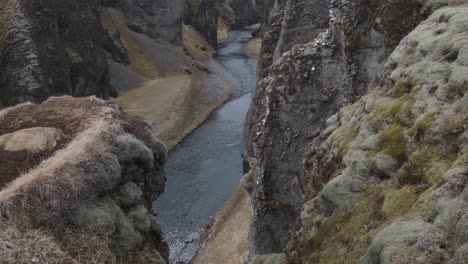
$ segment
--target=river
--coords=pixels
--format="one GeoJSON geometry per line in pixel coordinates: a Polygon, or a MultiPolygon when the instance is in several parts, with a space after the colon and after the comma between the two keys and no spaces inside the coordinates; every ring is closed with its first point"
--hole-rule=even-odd
{"type": "Polygon", "coordinates": [[[246,55],[245,45],[251,38],[251,31],[245,30],[230,31],[230,37],[219,45],[218,54],[215,59],[228,71],[232,74],[235,83],[230,101],[212,114],[208,120],[178,145],[169,155],[166,165],[166,175],[167,179],[165,192],[153,205],[170,248],[170,263],[186,263],[192,258],[204,237],[205,226],[210,223],[212,218],[232,194],[238,185],[243,173],[242,159],[241,155],[244,149],[243,138],[243,132],[245,117],[250,104],[251,94],[255,87],[256,81],[256,59],[250,58],[246,55]]]}

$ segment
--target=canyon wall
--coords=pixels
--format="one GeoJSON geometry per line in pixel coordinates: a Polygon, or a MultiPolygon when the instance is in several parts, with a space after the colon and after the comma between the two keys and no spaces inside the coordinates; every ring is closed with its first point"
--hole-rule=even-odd
{"type": "Polygon", "coordinates": [[[26,101],[41,101],[53,95],[67,94],[77,96],[96,95],[103,98],[109,98],[111,90],[108,80],[108,70],[105,54],[100,48],[104,33],[97,17],[96,9],[97,5],[95,1],[82,1],[78,2],[70,1],[19,1],[8,0],[0,2],[0,66],[0,105],[7,106],[26,101]]]}
{"type": "MultiPolygon", "coordinates": [[[[84,96],[95,95],[106,100],[117,93],[111,85],[109,78],[109,64],[118,63],[127,68],[144,78],[153,78],[159,74],[159,70],[169,64],[183,64],[183,55],[177,57],[176,63],[161,61],[150,63],[148,57],[164,58],[164,50],[175,50],[183,44],[183,20],[185,0],[170,1],[166,0],[151,1],[137,0],[68,1],[39,1],[5,0],[0,3],[0,75],[0,108],[28,101],[40,102],[51,96],[63,95],[84,96]],[[132,34],[141,33],[160,45],[155,49],[149,50],[148,40],[138,35],[139,44],[131,43],[120,36],[128,31],[132,34]],[[103,15],[109,10],[113,10],[111,16],[123,25],[115,31],[109,29],[107,20],[103,21],[103,15]],[[137,44],[142,46],[136,55],[133,49],[137,44]],[[148,64],[163,64],[160,68],[148,64]],[[163,55],[153,56],[156,51],[163,55]]],[[[217,17],[211,13],[214,7],[208,5],[205,20],[201,20],[199,30],[205,34],[204,28],[217,24],[217,17]]],[[[206,34],[207,39],[213,35],[206,34]]],[[[211,42],[215,46],[217,42],[211,42]]]]}
{"type": "MultiPolygon", "coordinates": [[[[354,263],[365,254],[367,248],[352,250],[353,240],[343,236],[348,230],[335,227],[357,216],[352,210],[342,214],[345,218],[333,217],[340,212],[337,208],[341,206],[348,208],[361,205],[357,202],[367,190],[381,186],[370,179],[382,177],[377,173],[370,176],[367,169],[373,169],[373,161],[361,166],[369,153],[349,152],[350,144],[359,133],[359,124],[371,116],[361,119],[353,107],[340,109],[355,102],[369,91],[381,94],[393,87],[399,87],[403,84],[396,78],[389,78],[399,64],[390,55],[394,50],[409,49],[411,45],[415,45],[405,58],[404,65],[417,64],[419,58],[409,56],[423,39],[404,42],[398,46],[401,40],[438,8],[448,3],[437,1],[411,1],[323,0],[310,1],[290,0],[284,5],[278,2],[269,5],[268,18],[263,20],[263,44],[259,66],[259,80],[253,99],[246,126],[246,158],[250,161],[254,185],[252,195],[255,214],[250,234],[252,255],[288,252],[288,259],[293,263],[343,263],[349,261],[348,257],[353,257],[354,263]],[[340,125],[342,116],[346,116],[353,125],[331,134],[340,125]],[[332,151],[324,151],[334,140],[340,141],[332,151]],[[297,229],[301,231],[291,240],[291,234],[297,229]]],[[[455,7],[435,14],[431,21],[442,19],[444,27],[462,28],[466,8],[455,7]]],[[[362,234],[362,244],[370,244],[374,236],[375,249],[369,248],[366,263],[375,263],[376,254],[387,254],[380,250],[388,237],[376,236],[380,228],[370,229],[362,234]]],[[[443,93],[455,93],[457,99],[446,101],[447,109],[454,107],[466,115],[458,100],[464,97],[467,82],[462,79],[455,81],[461,87],[453,87],[443,93]]],[[[399,170],[403,173],[410,174],[403,160],[396,160],[391,168],[382,167],[390,185],[399,170]]],[[[456,150],[447,149],[453,157],[438,174],[438,179],[451,168],[456,157],[462,157],[466,142],[460,139],[453,139],[463,146],[456,150]]],[[[394,128],[404,134],[411,129],[410,123],[405,124],[406,128],[392,127],[400,124],[390,121],[390,125],[379,127],[383,143],[394,128]]],[[[401,96],[412,97],[411,87],[421,86],[414,76],[407,76],[401,96]]],[[[424,56],[435,58],[440,51],[433,46],[422,48],[424,56]]],[[[453,58],[442,67],[457,67],[456,57],[447,46],[446,56],[453,58]]],[[[421,37],[433,34],[430,30],[424,31],[433,24],[426,21],[419,29],[421,37]]],[[[412,112],[414,120],[422,119],[427,110],[420,112],[409,107],[405,111],[412,112]]],[[[422,188],[417,181],[416,187],[403,185],[392,186],[395,192],[406,191],[410,188],[422,188]]],[[[462,36],[450,36],[440,33],[448,38],[440,40],[441,45],[452,46],[452,40],[462,36]]],[[[457,135],[462,138],[466,127],[466,119],[459,119],[457,124],[464,123],[457,135]]],[[[453,168],[467,166],[463,157],[453,168]]],[[[377,155],[378,150],[373,149],[378,158],[375,162],[390,162],[377,155]]],[[[441,85],[439,80],[433,79],[429,82],[434,87],[441,85]]],[[[383,226],[390,225],[395,218],[390,218],[383,226]]],[[[383,123],[387,117],[381,113],[380,119],[383,123]]],[[[376,213],[385,214],[379,206],[376,213]]],[[[405,150],[406,144],[396,146],[405,150]]],[[[403,216],[405,212],[397,212],[398,216],[403,216]]],[[[370,135],[362,135],[364,141],[370,135]]],[[[465,69],[461,66],[455,72],[465,69]]],[[[448,138],[441,141],[448,144],[448,138]]],[[[415,75],[418,69],[412,68],[415,75]]],[[[410,157],[412,152],[405,153],[410,157]]]]}
{"type": "Polygon", "coordinates": [[[161,228],[151,211],[151,203],[163,192],[165,183],[164,168],[166,154],[164,145],[155,138],[151,127],[143,120],[122,112],[117,105],[91,97],[85,98],[53,97],[38,105],[27,103],[0,110],[0,189],[0,263],[148,263],[162,264],[168,261],[168,247],[162,240],[161,228]]]}

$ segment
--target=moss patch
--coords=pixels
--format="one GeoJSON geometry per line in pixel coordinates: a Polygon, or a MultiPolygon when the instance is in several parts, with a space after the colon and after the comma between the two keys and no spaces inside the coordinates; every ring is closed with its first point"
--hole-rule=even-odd
{"type": "Polygon", "coordinates": [[[414,137],[417,141],[420,141],[424,139],[424,138],[428,133],[431,127],[432,127],[437,116],[440,115],[441,111],[433,111],[435,112],[428,113],[411,128],[408,132],[409,135],[414,137]]]}
{"type": "Polygon", "coordinates": [[[460,113],[458,113],[449,117],[445,120],[445,125],[448,131],[453,134],[457,134],[462,132],[467,128],[468,124],[468,114],[464,112],[460,113]]]}
{"type": "Polygon", "coordinates": [[[421,189],[417,187],[407,187],[399,189],[389,180],[383,182],[366,184],[363,188],[367,194],[348,212],[336,212],[334,216],[325,221],[320,223],[316,234],[311,241],[313,253],[307,257],[303,258],[302,263],[319,263],[323,264],[346,263],[358,263],[359,258],[364,254],[371,243],[373,237],[397,218],[403,216],[412,206],[414,202],[418,199],[421,189]]]}
{"type": "Polygon", "coordinates": [[[409,212],[425,189],[418,186],[406,186],[401,189],[390,180],[381,182],[364,184],[363,189],[367,194],[349,211],[345,212],[337,211],[334,216],[323,222],[314,224],[319,226],[316,234],[311,241],[313,253],[303,258],[301,263],[319,263],[323,264],[348,263],[358,263],[361,256],[364,255],[372,240],[377,234],[396,219],[405,215],[409,212]]]}
{"type": "Polygon", "coordinates": [[[386,99],[378,101],[377,104],[378,104],[372,114],[375,119],[388,121],[386,122],[390,123],[398,123],[407,126],[411,125],[414,119],[411,110],[412,106],[411,95],[407,93],[399,98],[393,99],[386,99]]]}
{"type": "Polygon", "coordinates": [[[379,137],[379,150],[388,155],[394,158],[400,162],[404,161],[406,158],[406,147],[407,141],[404,135],[404,130],[402,126],[398,124],[392,126],[381,134],[379,137]]]}
{"type": "Polygon", "coordinates": [[[430,145],[422,148],[411,155],[408,160],[401,168],[398,172],[396,177],[397,181],[400,185],[423,184],[437,185],[441,179],[443,173],[447,171],[455,160],[458,152],[458,147],[454,145],[444,145],[430,146],[430,145]]]}
{"type": "Polygon", "coordinates": [[[351,126],[347,125],[349,126],[344,126],[339,128],[338,130],[334,132],[332,136],[331,136],[333,141],[338,147],[337,152],[337,156],[341,158],[349,151],[349,149],[351,142],[355,139],[358,134],[360,129],[360,125],[351,126]]]}
{"type": "Polygon", "coordinates": [[[394,87],[390,92],[390,96],[396,98],[398,98],[411,91],[412,86],[413,86],[411,82],[406,79],[401,79],[396,82],[394,87]]]}

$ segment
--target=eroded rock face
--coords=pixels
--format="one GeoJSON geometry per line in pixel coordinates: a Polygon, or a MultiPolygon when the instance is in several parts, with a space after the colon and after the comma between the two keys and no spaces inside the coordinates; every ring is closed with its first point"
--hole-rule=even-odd
{"type": "Polygon", "coordinates": [[[97,3],[93,1],[21,1],[8,0],[0,2],[0,66],[0,105],[12,105],[26,101],[42,101],[50,96],[67,94],[77,96],[85,96],[94,95],[104,98],[108,98],[110,94],[110,87],[108,79],[108,69],[105,56],[100,47],[104,34],[96,13],[97,3]]]}
{"type": "Polygon", "coordinates": [[[184,22],[189,25],[193,26],[201,35],[205,37],[209,44],[215,49],[217,49],[218,42],[218,38],[217,34],[218,30],[218,20],[220,13],[218,9],[218,5],[222,5],[219,0],[198,0],[194,1],[186,1],[185,17],[184,22]]]}
{"type": "Polygon", "coordinates": [[[182,23],[185,0],[161,0],[155,1],[135,0],[69,1],[26,1],[4,0],[0,4],[0,108],[28,101],[40,102],[51,96],[72,95],[77,97],[94,95],[107,100],[113,93],[109,81],[109,69],[105,49],[115,61],[124,64],[130,63],[126,49],[117,34],[104,31],[99,16],[99,11],[104,7],[113,7],[123,12],[128,27],[132,30],[146,35],[156,40],[161,40],[177,46],[182,44],[182,23]]]}
{"type": "Polygon", "coordinates": [[[134,31],[147,35],[154,39],[161,39],[174,45],[182,45],[182,24],[185,1],[181,0],[125,0],[121,1],[115,0],[102,0],[103,6],[117,8],[126,14],[128,19],[127,23],[129,28],[134,31]]]}
{"type": "MultiPolygon", "coordinates": [[[[253,246],[253,253],[281,252],[289,239],[289,232],[299,214],[304,193],[301,191],[315,184],[313,178],[301,176],[300,168],[307,146],[326,126],[326,120],[332,116],[343,106],[355,101],[370,88],[372,83],[383,71],[385,60],[403,37],[427,16],[426,7],[419,1],[367,1],[323,0],[309,1],[289,0],[283,11],[270,16],[270,24],[265,33],[266,40],[262,49],[259,72],[261,77],[254,95],[246,126],[247,157],[255,158],[257,162],[253,168],[255,185],[253,202],[256,212],[251,235],[253,246]]],[[[340,163],[331,157],[326,162],[322,162],[326,169],[331,170],[340,168],[340,163]]],[[[280,3],[276,2],[274,6],[280,11],[280,3]]]]}
{"type": "Polygon", "coordinates": [[[467,135],[468,122],[467,79],[468,69],[465,65],[463,52],[468,44],[468,7],[454,7],[440,8],[404,38],[386,62],[381,79],[376,83],[374,89],[353,104],[340,110],[338,114],[329,119],[325,129],[313,140],[301,165],[300,180],[303,200],[300,229],[287,246],[288,259],[294,263],[398,263],[405,260],[411,263],[463,263],[466,259],[466,217],[466,184],[468,180],[467,135]]]}
{"type": "Polygon", "coordinates": [[[260,22],[259,21],[260,16],[258,12],[257,1],[253,0],[232,0],[229,4],[234,11],[236,20],[234,25],[232,26],[236,27],[240,27],[247,26],[260,22]]]}
{"type": "Polygon", "coordinates": [[[5,148],[0,147],[1,169],[0,213],[3,220],[0,224],[0,262],[11,263],[27,263],[34,257],[40,262],[138,263],[166,263],[168,258],[168,246],[163,242],[160,225],[150,211],[151,203],[163,192],[165,179],[163,166],[166,158],[165,147],[155,138],[151,128],[144,120],[125,114],[114,104],[93,98],[54,97],[39,105],[25,104],[0,111],[0,145],[5,144],[5,148]],[[41,159],[30,160],[22,173],[4,182],[5,171],[9,165],[8,161],[15,159],[13,166],[21,166],[21,162],[37,151],[42,153],[41,159]],[[53,140],[58,140],[58,134],[67,144],[53,144],[53,140]],[[36,128],[38,123],[49,124],[50,128],[36,128]],[[21,144],[14,143],[14,148],[9,148],[11,141],[20,140],[21,144]],[[23,252],[18,255],[18,248],[23,252]]]}

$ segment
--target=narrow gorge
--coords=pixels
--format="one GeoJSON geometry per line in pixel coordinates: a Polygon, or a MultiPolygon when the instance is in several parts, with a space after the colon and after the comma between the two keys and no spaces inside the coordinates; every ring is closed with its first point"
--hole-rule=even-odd
{"type": "Polygon", "coordinates": [[[0,0],[0,263],[300,264],[468,264],[468,0],[35,0],[0,0]]]}

